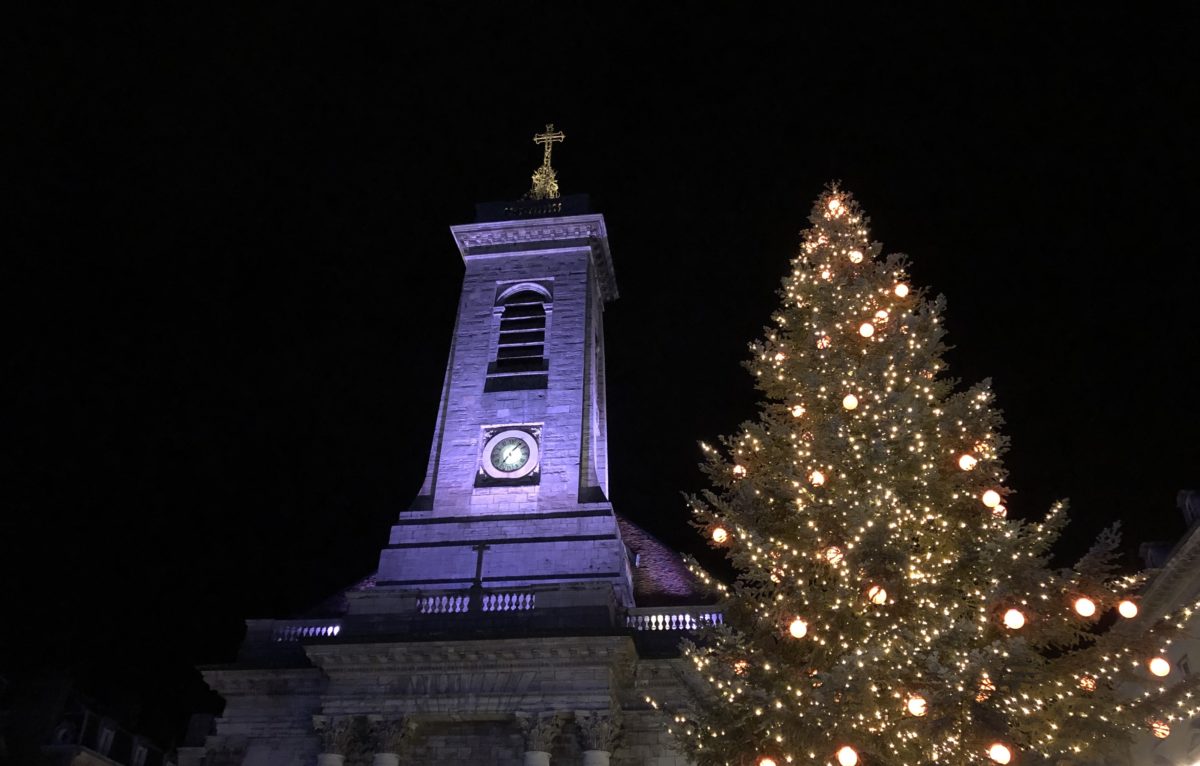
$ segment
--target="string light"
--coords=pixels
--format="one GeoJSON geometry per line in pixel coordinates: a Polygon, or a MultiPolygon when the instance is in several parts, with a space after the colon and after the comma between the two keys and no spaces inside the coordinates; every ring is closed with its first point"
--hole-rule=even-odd
{"type": "Polygon", "coordinates": [[[1019,609],[1011,608],[1004,613],[1003,620],[1005,627],[1011,630],[1019,630],[1025,625],[1026,619],[1023,613],[1019,609]]]}
{"type": "Polygon", "coordinates": [[[1080,597],[1074,601],[1074,609],[1080,616],[1087,617],[1093,616],[1096,612],[1096,603],[1087,597],[1080,597]]]}
{"type": "Polygon", "coordinates": [[[711,536],[713,541],[718,544],[723,544],[728,538],[728,532],[722,527],[718,526],[712,530],[711,536]]]}
{"type": "Polygon", "coordinates": [[[991,745],[988,750],[988,755],[991,760],[1002,765],[1010,763],[1012,756],[1010,749],[1002,743],[997,742],[991,745]]]}
{"type": "Polygon", "coordinates": [[[799,639],[804,637],[808,631],[808,625],[802,618],[796,618],[789,624],[789,632],[793,638],[799,639]]]}
{"type": "Polygon", "coordinates": [[[842,204],[840,200],[836,198],[834,198],[829,201],[827,206],[829,211],[835,213],[841,208],[842,204]]]}
{"type": "Polygon", "coordinates": [[[1131,600],[1125,599],[1118,604],[1118,611],[1121,616],[1130,619],[1137,616],[1139,610],[1137,604],[1131,600]]]}
{"type": "Polygon", "coordinates": [[[836,756],[840,766],[856,766],[859,760],[857,752],[851,746],[844,746],[837,751],[836,756]]]}

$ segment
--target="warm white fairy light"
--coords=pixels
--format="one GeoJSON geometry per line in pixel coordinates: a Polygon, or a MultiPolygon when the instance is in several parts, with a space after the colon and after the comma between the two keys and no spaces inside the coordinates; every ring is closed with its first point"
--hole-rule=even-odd
{"type": "Polygon", "coordinates": [[[859,760],[857,752],[851,747],[847,745],[839,749],[836,754],[837,759],[840,766],[856,766],[859,760]]]}
{"type": "Polygon", "coordinates": [[[830,212],[837,212],[842,206],[841,200],[834,198],[828,202],[827,207],[830,212]]]}
{"type": "Polygon", "coordinates": [[[857,408],[859,403],[857,396],[853,394],[848,394],[843,398],[842,405],[847,410],[853,410],[857,408]]]}
{"type": "Polygon", "coordinates": [[[789,625],[788,631],[792,637],[798,639],[802,638],[808,633],[808,624],[802,618],[795,618],[789,625]]]}
{"type": "Polygon", "coordinates": [[[1080,616],[1087,617],[1091,617],[1096,613],[1097,609],[1095,602],[1089,598],[1085,597],[1081,597],[1076,599],[1073,605],[1074,609],[1080,616]]]}
{"type": "Polygon", "coordinates": [[[1025,615],[1019,610],[1015,608],[1010,608],[1003,614],[1003,623],[1005,627],[1011,630],[1018,630],[1025,626],[1026,620],[1025,615]]]}

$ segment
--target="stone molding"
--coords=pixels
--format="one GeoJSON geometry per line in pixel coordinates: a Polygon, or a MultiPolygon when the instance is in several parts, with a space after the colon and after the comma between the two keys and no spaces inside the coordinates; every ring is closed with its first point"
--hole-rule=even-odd
{"type": "Polygon", "coordinates": [[[203,668],[202,675],[207,684],[222,695],[259,695],[268,694],[274,696],[288,695],[319,694],[325,689],[326,679],[320,670],[313,668],[290,669],[270,668],[203,668]]]}
{"type": "Polygon", "coordinates": [[[227,739],[220,742],[209,745],[206,751],[204,760],[205,766],[240,766],[243,761],[247,747],[247,741],[227,739]]]}
{"type": "Polygon", "coordinates": [[[525,741],[525,751],[551,752],[553,748],[553,742],[561,731],[565,721],[564,715],[560,713],[543,713],[535,714],[523,712],[517,712],[515,716],[525,741]]]}
{"type": "Polygon", "coordinates": [[[589,711],[576,711],[575,718],[582,750],[602,751],[612,753],[619,735],[620,723],[619,711],[612,710],[607,712],[589,711]]]}
{"type": "Polygon", "coordinates": [[[508,670],[543,669],[549,666],[578,666],[582,660],[598,663],[632,660],[635,655],[632,640],[626,636],[606,636],[602,637],[566,637],[547,642],[535,642],[519,639],[395,643],[309,645],[305,647],[308,657],[323,670],[340,672],[360,670],[374,677],[378,675],[381,667],[403,667],[407,671],[441,671],[448,665],[454,668],[500,666],[508,670]]]}

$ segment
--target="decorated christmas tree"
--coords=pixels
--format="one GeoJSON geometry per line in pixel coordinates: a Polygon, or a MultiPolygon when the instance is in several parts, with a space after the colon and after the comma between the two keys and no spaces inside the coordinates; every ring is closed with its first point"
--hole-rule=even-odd
{"type": "Polygon", "coordinates": [[[910,284],[903,256],[882,254],[852,196],[832,185],[818,200],[780,293],[781,304],[747,362],[761,396],[758,418],[716,447],[703,445],[713,489],[692,501],[696,525],[736,569],[737,581],[727,586],[694,569],[727,597],[726,624],[709,628],[684,649],[698,690],[693,706],[673,711],[672,731],[697,764],[802,764],[877,765],[1107,763],[1140,733],[1160,733],[1195,713],[1194,684],[1183,682],[1162,655],[1192,610],[1183,608],[1163,618],[1140,615],[1137,593],[1143,577],[1117,575],[1117,530],[1107,530],[1072,568],[1051,567],[1052,548],[1066,524],[1065,505],[1057,504],[1036,524],[1007,517],[1002,420],[986,381],[963,390],[946,374],[942,300],[910,284]]]}

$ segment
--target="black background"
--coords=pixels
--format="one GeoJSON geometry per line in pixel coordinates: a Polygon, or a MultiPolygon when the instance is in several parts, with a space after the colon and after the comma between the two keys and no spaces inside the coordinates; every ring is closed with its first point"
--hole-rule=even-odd
{"type": "Polygon", "coordinates": [[[947,294],[951,373],[967,381],[991,376],[1008,421],[1013,516],[1036,517],[1057,497],[1071,497],[1074,519],[1063,555],[1078,553],[1104,524],[1125,520],[1127,548],[1181,534],[1175,491],[1200,484],[1197,339],[1196,138],[1184,114],[1196,94],[1195,21],[1183,12],[1155,15],[1076,10],[914,14],[899,5],[779,16],[758,4],[748,13],[677,4],[359,6],[352,10],[278,3],[225,13],[208,5],[42,9],[3,32],[8,88],[4,289],[11,314],[4,346],[6,473],[0,529],[0,673],[14,678],[57,668],[165,744],[179,735],[186,711],[216,708],[192,666],[231,660],[246,617],[289,615],[372,570],[391,521],[417,490],[425,467],[462,270],[447,227],[472,221],[474,202],[519,197],[541,155],[530,137],[551,120],[568,135],[554,155],[563,193],[587,192],[607,218],[621,298],[606,310],[612,497],[619,510],[678,548],[697,550],[679,492],[701,489],[696,441],[731,432],[754,411],[754,393],[739,363],[768,317],[813,199],[832,178],[857,195],[886,250],[910,253],[917,282],[947,294]]]}

